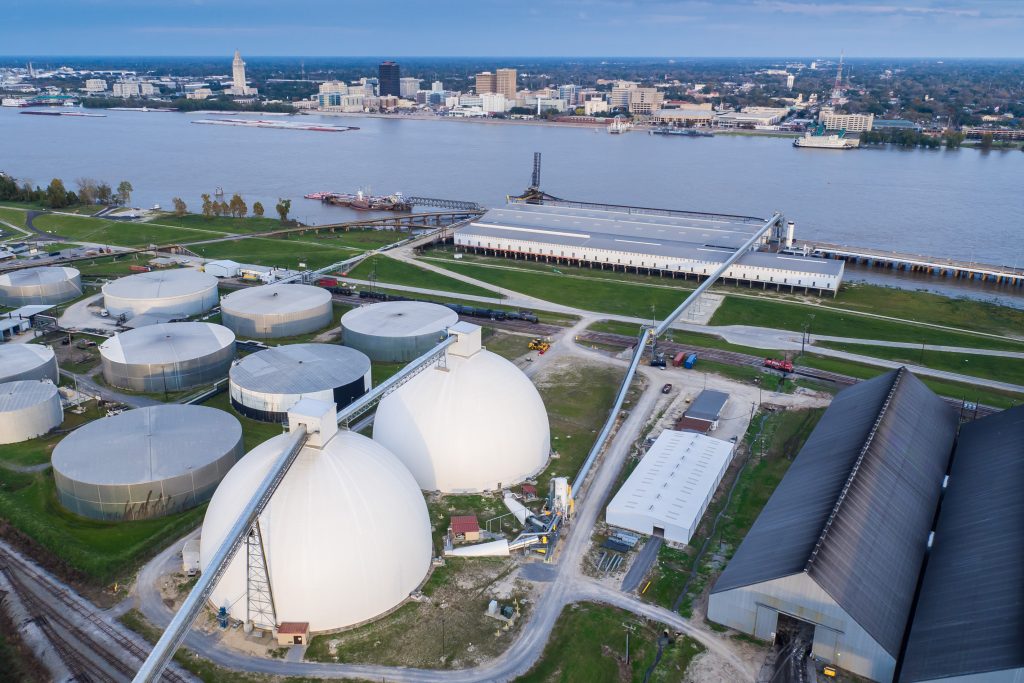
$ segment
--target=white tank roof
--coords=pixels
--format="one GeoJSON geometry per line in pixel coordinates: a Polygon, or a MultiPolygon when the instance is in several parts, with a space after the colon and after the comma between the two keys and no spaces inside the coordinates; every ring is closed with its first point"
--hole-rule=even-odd
{"type": "Polygon", "coordinates": [[[358,307],[344,314],[341,320],[343,328],[360,334],[387,337],[413,337],[441,331],[458,321],[458,315],[449,308],[434,303],[408,301],[410,302],[385,302],[358,307]]]}
{"type": "Polygon", "coordinates": [[[292,394],[311,393],[343,386],[364,377],[371,368],[370,359],[359,351],[338,345],[308,343],[272,347],[247,356],[233,365],[230,374],[231,382],[246,390],[269,393],[292,394]]]}
{"type": "Polygon", "coordinates": [[[136,365],[149,364],[160,364],[201,358],[234,344],[236,335],[227,328],[216,324],[200,322],[180,322],[155,324],[121,333],[102,343],[100,347],[101,354],[112,361],[136,365]]]}
{"type": "Polygon", "coordinates": [[[34,380],[23,380],[4,383],[0,384],[0,413],[16,412],[51,400],[58,392],[57,388],[53,383],[34,380]]]}
{"type": "Polygon", "coordinates": [[[214,276],[189,268],[178,268],[140,273],[117,279],[104,285],[102,291],[104,295],[127,301],[134,300],[142,301],[176,299],[203,293],[217,288],[218,280],[214,276]]]}
{"type": "Polygon", "coordinates": [[[450,492],[467,492],[489,490],[519,482],[540,471],[546,464],[550,450],[550,434],[547,414],[542,399],[533,384],[514,364],[489,351],[480,350],[465,358],[449,352],[445,369],[428,368],[381,400],[374,419],[373,437],[404,461],[422,489],[450,492]]]}
{"type": "Polygon", "coordinates": [[[53,451],[52,465],[61,475],[77,482],[108,486],[117,485],[145,484],[179,476],[190,471],[197,471],[222,457],[238,445],[242,437],[242,429],[238,420],[224,411],[203,406],[168,404],[134,409],[83,425],[64,438],[53,451]]]}
{"type": "Polygon", "coordinates": [[[12,286],[19,287],[44,285],[68,281],[80,276],[80,272],[76,268],[53,266],[41,266],[0,274],[0,286],[12,286]]]}
{"type": "MultiPolygon", "coordinates": [[[[425,502],[411,475],[387,449],[359,434],[339,431],[322,449],[304,447],[271,499],[260,519],[278,621],[308,622],[313,632],[339,629],[374,618],[401,603],[419,585],[429,569],[432,547],[430,524],[425,502]]],[[[249,453],[224,478],[212,499],[203,524],[201,542],[201,565],[205,570],[245,501],[249,500],[274,461],[278,458],[291,437],[283,435],[272,438],[249,453]]],[[[246,619],[246,561],[244,551],[236,555],[209,598],[215,609],[225,605],[233,618],[246,619]]]]}
{"type": "Polygon", "coordinates": [[[326,289],[310,285],[286,283],[279,283],[238,290],[226,295],[221,301],[222,310],[247,315],[284,315],[303,312],[322,306],[331,300],[331,294],[326,289]]]}
{"type": "Polygon", "coordinates": [[[15,377],[34,370],[53,362],[55,354],[50,348],[37,344],[27,344],[5,343],[0,346],[0,383],[8,378],[15,377]]]}

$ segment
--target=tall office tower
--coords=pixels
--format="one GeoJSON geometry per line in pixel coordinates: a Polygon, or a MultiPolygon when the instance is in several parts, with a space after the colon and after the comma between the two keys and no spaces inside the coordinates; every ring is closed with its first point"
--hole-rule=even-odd
{"type": "Polygon", "coordinates": [[[497,82],[496,75],[491,72],[483,72],[476,74],[475,78],[476,94],[493,93],[497,92],[497,82]]]}
{"type": "Polygon", "coordinates": [[[508,101],[513,101],[516,99],[517,83],[517,71],[513,68],[501,68],[496,70],[495,85],[495,92],[503,94],[508,101]]]}
{"type": "Polygon", "coordinates": [[[386,96],[390,95],[397,97],[401,96],[400,76],[400,69],[399,64],[391,61],[384,61],[379,66],[379,96],[386,96]]]}

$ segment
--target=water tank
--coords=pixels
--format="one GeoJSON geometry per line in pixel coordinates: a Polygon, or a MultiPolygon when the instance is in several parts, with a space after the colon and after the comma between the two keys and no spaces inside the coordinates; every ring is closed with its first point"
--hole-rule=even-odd
{"type": "Polygon", "coordinates": [[[232,292],[221,299],[222,323],[240,337],[275,338],[299,335],[322,329],[331,323],[333,316],[332,296],[323,288],[310,285],[284,283],[253,287],[232,292]]]}
{"type": "Polygon", "coordinates": [[[121,278],[105,284],[102,289],[105,308],[114,316],[125,315],[129,318],[145,314],[170,318],[183,318],[200,314],[213,308],[218,302],[218,280],[213,276],[191,268],[178,268],[140,273],[121,278]]]}
{"type": "Polygon", "coordinates": [[[34,344],[5,343],[0,345],[0,382],[31,379],[48,379],[55,384],[59,381],[58,365],[53,350],[45,346],[34,344]]]}
{"type": "MultiPolygon", "coordinates": [[[[430,523],[425,502],[413,478],[393,454],[379,444],[354,432],[340,431],[320,448],[305,446],[271,498],[259,521],[278,621],[308,622],[313,632],[341,629],[372,619],[397,606],[417,588],[429,570],[432,548],[430,523]]],[[[211,500],[201,531],[201,562],[204,572],[240,512],[289,441],[289,434],[274,437],[250,452],[229,472],[211,500]]],[[[213,609],[224,607],[234,619],[246,620],[246,560],[244,548],[234,558],[209,598],[213,609]]]]}
{"type": "Polygon", "coordinates": [[[82,289],[80,272],[72,267],[41,266],[0,274],[0,305],[16,307],[33,304],[59,304],[82,296],[82,289]]]}
{"type": "Polygon", "coordinates": [[[9,444],[28,440],[44,435],[61,424],[63,417],[62,403],[57,388],[52,382],[44,380],[20,380],[0,384],[0,444],[9,444]]]}
{"type": "Polygon", "coordinates": [[[99,346],[104,379],[112,386],[136,391],[155,393],[187,389],[216,381],[227,375],[235,353],[235,338],[233,333],[223,326],[204,322],[181,322],[156,324],[120,333],[99,346]]]}
{"type": "Polygon", "coordinates": [[[287,411],[302,398],[311,398],[335,403],[340,410],[365,393],[371,388],[371,362],[362,352],[338,345],[309,343],[285,345],[266,349],[247,356],[235,363],[230,370],[229,392],[232,406],[242,414],[253,419],[275,422],[286,422],[287,411]]]}
{"type": "Polygon", "coordinates": [[[531,381],[511,362],[479,347],[479,327],[460,322],[457,327],[476,328],[476,339],[471,345],[461,342],[448,351],[445,367],[430,366],[380,401],[374,421],[373,438],[394,453],[409,469],[422,489],[449,492],[475,492],[498,489],[523,481],[543,469],[549,457],[550,437],[548,418],[542,399],[531,381]]]}
{"type": "Polygon", "coordinates": [[[428,351],[443,339],[445,330],[459,320],[454,311],[438,304],[423,302],[383,302],[359,307],[344,314],[341,319],[344,345],[363,351],[372,361],[397,362],[412,360],[428,351]]]}
{"type": "Polygon", "coordinates": [[[62,505],[77,514],[96,519],[121,520],[153,518],[182,511],[208,501],[220,482],[244,452],[241,425],[235,417],[224,411],[202,406],[168,404],[135,409],[91,422],[73,431],[58,444],[53,453],[52,462],[58,497],[62,505]]]}

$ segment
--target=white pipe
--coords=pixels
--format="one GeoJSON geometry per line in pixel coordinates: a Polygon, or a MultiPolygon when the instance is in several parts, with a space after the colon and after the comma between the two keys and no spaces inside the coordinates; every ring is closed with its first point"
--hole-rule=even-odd
{"type": "Polygon", "coordinates": [[[445,556],[468,557],[475,557],[498,556],[506,557],[510,555],[510,545],[507,540],[503,539],[495,541],[460,547],[445,551],[445,556]]]}

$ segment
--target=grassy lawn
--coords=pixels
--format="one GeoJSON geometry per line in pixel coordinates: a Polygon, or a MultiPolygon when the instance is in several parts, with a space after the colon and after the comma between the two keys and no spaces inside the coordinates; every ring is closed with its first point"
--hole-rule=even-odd
{"type": "Polygon", "coordinates": [[[21,209],[2,207],[0,207],[0,219],[23,228],[26,227],[25,223],[26,211],[21,209]]]}
{"type": "Polygon", "coordinates": [[[275,436],[282,434],[284,430],[282,425],[274,423],[269,423],[250,419],[239,414],[231,407],[229,393],[225,390],[202,403],[203,406],[220,409],[233,415],[242,424],[244,447],[247,453],[257,446],[275,436]]]}
{"type": "MultiPolygon", "coordinates": [[[[644,672],[654,661],[657,651],[657,641],[663,629],[660,624],[649,622],[618,608],[592,603],[579,603],[565,607],[557,622],[540,659],[528,673],[517,679],[517,683],[575,683],[583,681],[595,683],[644,680],[644,672]],[[632,625],[629,647],[630,662],[625,661],[625,625],[632,625]]],[[[698,642],[686,636],[674,637],[665,647],[662,658],[649,680],[658,682],[681,681],[692,659],[705,649],[698,642]]]]}
{"type": "MultiPolygon", "coordinates": [[[[439,303],[457,303],[470,305],[488,309],[508,311],[518,311],[522,309],[510,306],[494,304],[482,304],[458,298],[427,294],[421,294],[389,289],[385,287],[374,287],[372,291],[424,301],[429,301],[439,303]]],[[[574,315],[539,311],[533,311],[537,316],[540,323],[551,324],[568,327],[576,323],[580,319],[574,315]]],[[[486,318],[469,318],[477,321],[479,325],[485,322],[486,318]]]]}
{"type": "MultiPolygon", "coordinates": [[[[547,491],[550,479],[556,476],[574,477],[594,442],[597,434],[607,417],[624,374],[624,369],[596,364],[578,364],[574,366],[558,366],[551,368],[537,384],[547,410],[551,432],[551,448],[559,454],[538,477],[538,491],[547,491]]],[[[627,401],[636,400],[627,396],[627,401]]],[[[623,408],[629,409],[629,402],[623,408]]]]}
{"type": "Polygon", "coordinates": [[[79,261],[73,265],[84,276],[120,276],[132,274],[130,267],[134,265],[145,265],[151,260],[151,256],[135,254],[127,254],[129,255],[97,258],[90,261],[79,261]]]}
{"type": "Polygon", "coordinates": [[[497,292],[479,287],[382,255],[374,255],[359,264],[346,275],[350,278],[368,280],[375,278],[377,282],[381,282],[470,295],[494,298],[502,298],[497,292]]]}
{"type": "Polygon", "coordinates": [[[529,339],[524,336],[505,332],[485,327],[483,331],[483,343],[486,349],[509,360],[513,361],[529,352],[527,346],[529,339]]]}
{"type": "Polygon", "coordinates": [[[108,585],[115,580],[122,582],[130,577],[137,565],[156,550],[199,524],[205,511],[205,505],[175,515],[149,520],[122,522],[103,522],[80,517],[67,511],[58,503],[52,474],[49,470],[40,473],[22,474],[0,469],[0,516],[15,530],[28,537],[48,554],[58,559],[64,568],[95,585],[108,585]]]}
{"type": "Polygon", "coordinates": [[[340,243],[308,236],[303,238],[261,238],[257,237],[194,245],[188,248],[203,258],[218,259],[227,258],[243,263],[294,269],[300,269],[299,263],[305,263],[307,268],[316,269],[342,261],[358,254],[360,250],[344,247],[340,243]]]}
{"type": "MultiPolygon", "coordinates": [[[[800,332],[809,322],[812,334],[881,340],[994,349],[1024,350],[1024,342],[973,335],[969,333],[949,331],[868,317],[856,314],[795,304],[728,296],[712,317],[711,325],[748,325],[800,332]]],[[[972,326],[970,315],[960,320],[960,327],[972,326]]]]}
{"type": "Polygon", "coordinates": [[[192,241],[199,239],[216,237],[224,233],[216,232],[203,232],[180,228],[164,227],[142,223],[112,221],[100,218],[65,215],[47,214],[34,218],[34,227],[81,242],[91,242],[129,247],[143,247],[153,244],[163,244],[192,241]]]}
{"type": "Polygon", "coordinates": [[[64,420],[58,429],[42,437],[18,443],[0,445],[0,463],[22,466],[29,466],[49,462],[53,450],[59,442],[72,430],[86,423],[105,415],[105,411],[99,409],[94,401],[90,401],[87,405],[85,412],[81,415],[66,411],[64,415],[64,420]]]}
{"type": "Polygon", "coordinates": [[[897,348],[881,346],[827,342],[817,342],[818,346],[910,364],[1010,383],[1024,385],[1024,359],[972,354],[965,354],[908,348],[897,348]]]}
{"type": "Polygon", "coordinates": [[[0,616],[0,669],[3,673],[6,680],[24,683],[40,683],[47,680],[46,672],[39,663],[35,661],[31,651],[14,633],[15,626],[3,612],[0,616]]]}
{"type": "Polygon", "coordinates": [[[177,216],[172,213],[164,213],[148,222],[152,224],[198,230],[240,234],[258,232],[265,232],[278,230],[284,227],[277,218],[275,213],[273,218],[268,217],[258,218],[254,216],[249,216],[244,218],[222,217],[212,216],[208,218],[200,214],[187,214],[183,216],[177,216]]]}
{"type": "MultiPolygon", "coordinates": [[[[784,352],[733,344],[719,336],[711,334],[670,329],[661,339],[685,345],[738,352],[760,357],[772,354],[781,354],[784,352]]],[[[640,325],[610,320],[604,320],[593,323],[587,329],[593,331],[624,335],[636,338],[640,330],[640,325]]]]}

